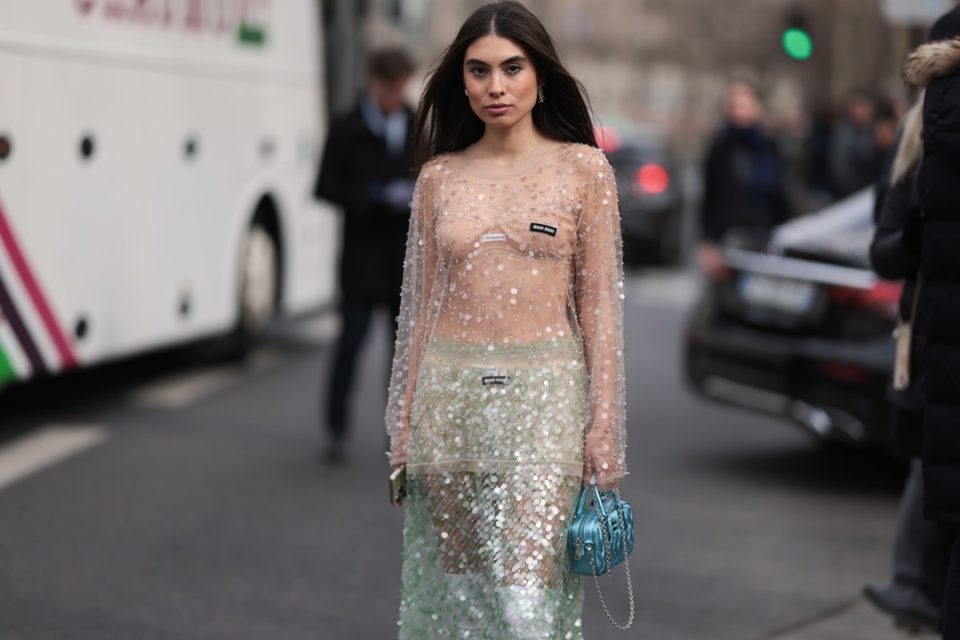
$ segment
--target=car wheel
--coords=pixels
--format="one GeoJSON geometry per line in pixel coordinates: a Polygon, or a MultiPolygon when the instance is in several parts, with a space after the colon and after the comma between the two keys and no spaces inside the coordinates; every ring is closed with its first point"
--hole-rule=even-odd
{"type": "Polygon", "coordinates": [[[253,336],[263,329],[270,321],[276,313],[279,278],[277,245],[274,239],[264,226],[255,222],[250,228],[241,263],[241,280],[239,330],[246,336],[253,336]]]}
{"type": "Polygon", "coordinates": [[[674,238],[666,237],[661,240],[659,248],[659,255],[660,263],[665,266],[675,266],[680,262],[681,256],[680,248],[674,238]]]}
{"type": "Polygon", "coordinates": [[[628,267],[635,267],[641,265],[641,253],[636,242],[628,238],[624,238],[622,245],[623,257],[624,265],[628,267]]]}
{"type": "Polygon", "coordinates": [[[658,249],[660,262],[665,266],[677,266],[683,261],[683,228],[681,216],[682,211],[676,211],[672,217],[673,219],[669,222],[660,239],[658,249]]]}

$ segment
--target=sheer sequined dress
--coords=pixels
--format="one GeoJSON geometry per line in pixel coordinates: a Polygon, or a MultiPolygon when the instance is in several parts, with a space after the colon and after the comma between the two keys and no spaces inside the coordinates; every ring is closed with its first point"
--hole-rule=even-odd
{"type": "Polygon", "coordinates": [[[524,639],[581,639],[582,581],[570,572],[564,537],[582,481],[584,448],[589,438],[598,454],[598,478],[612,481],[626,474],[622,317],[623,281],[619,218],[613,172],[601,151],[585,145],[560,144],[515,175],[484,176],[470,168],[461,154],[442,154],[423,167],[417,180],[406,255],[400,320],[386,419],[394,453],[391,461],[407,464],[408,488],[405,518],[399,638],[413,640],[437,638],[524,639]]]}

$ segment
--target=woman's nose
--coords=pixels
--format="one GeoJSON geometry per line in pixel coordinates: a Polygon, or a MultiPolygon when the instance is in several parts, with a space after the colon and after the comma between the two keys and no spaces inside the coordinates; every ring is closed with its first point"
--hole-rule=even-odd
{"type": "Polygon", "coordinates": [[[498,74],[491,74],[491,81],[489,89],[490,96],[498,97],[503,95],[504,93],[502,86],[502,81],[498,74]]]}

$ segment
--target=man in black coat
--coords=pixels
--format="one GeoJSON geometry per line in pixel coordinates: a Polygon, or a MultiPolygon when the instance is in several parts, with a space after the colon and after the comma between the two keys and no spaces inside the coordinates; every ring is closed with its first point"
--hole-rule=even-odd
{"type": "Polygon", "coordinates": [[[718,246],[723,235],[733,227],[768,230],[787,219],[790,213],[785,191],[785,171],[776,143],[765,132],[761,122],[763,109],[756,87],[739,79],[727,86],[725,97],[725,122],[711,143],[704,165],[704,192],[701,209],[701,230],[703,238],[699,253],[700,264],[708,274],[712,275],[723,269],[718,246]]]}
{"type": "Polygon", "coordinates": [[[414,181],[413,112],[405,103],[405,90],[413,70],[411,58],[402,49],[385,49],[373,53],[369,58],[367,92],[353,110],[332,122],[315,188],[315,195],[340,205],[344,213],[339,275],[341,291],[340,310],[341,326],[326,394],[327,447],[324,455],[329,462],[343,461],[349,420],[348,412],[357,359],[375,309],[382,308],[389,310],[392,331],[388,342],[393,346],[399,308],[405,245],[414,181]]]}
{"type": "Polygon", "coordinates": [[[950,561],[942,605],[943,636],[948,640],[960,640],[960,541],[956,535],[960,523],[960,7],[944,15],[934,24],[928,43],[921,46],[910,56],[906,69],[907,80],[916,86],[926,88],[923,111],[923,156],[920,178],[920,188],[923,217],[921,248],[921,267],[920,312],[925,320],[924,362],[926,387],[924,410],[923,447],[925,516],[944,525],[947,535],[950,561]]]}

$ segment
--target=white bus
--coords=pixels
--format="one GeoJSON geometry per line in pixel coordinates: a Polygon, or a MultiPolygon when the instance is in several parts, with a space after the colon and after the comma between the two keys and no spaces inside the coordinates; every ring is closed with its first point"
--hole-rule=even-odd
{"type": "Polygon", "coordinates": [[[305,0],[1,0],[0,5],[0,385],[219,333],[257,331],[275,314],[302,312],[331,300],[334,294],[335,216],[312,200],[312,186],[322,135],[321,31],[316,1],[305,0]]]}

